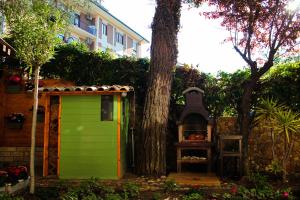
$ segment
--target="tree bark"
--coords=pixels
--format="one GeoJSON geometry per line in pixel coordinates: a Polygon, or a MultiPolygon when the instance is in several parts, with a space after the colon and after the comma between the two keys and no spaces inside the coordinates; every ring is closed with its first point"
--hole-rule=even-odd
{"type": "Polygon", "coordinates": [[[150,73],[142,123],[142,130],[139,144],[140,148],[137,165],[137,172],[141,174],[156,176],[166,174],[166,138],[168,122],[170,96],[173,72],[172,73],[177,61],[177,35],[179,27],[181,3],[181,0],[157,0],[157,5],[155,14],[152,25],[152,39],[151,50],[150,73]]]}
{"type": "Polygon", "coordinates": [[[37,116],[38,102],[38,89],[39,71],[40,67],[38,65],[35,69],[34,74],[35,78],[34,79],[34,92],[33,111],[32,121],[31,136],[31,140],[30,159],[30,174],[31,178],[30,183],[30,193],[33,194],[34,194],[35,190],[35,145],[36,127],[37,116]]]}
{"type": "Polygon", "coordinates": [[[245,175],[249,175],[249,161],[248,148],[248,144],[250,132],[250,115],[251,103],[253,95],[253,92],[257,83],[260,77],[258,76],[256,77],[252,76],[248,83],[245,85],[243,94],[240,106],[240,120],[241,118],[240,126],[240,130],[241,134],[243,137],[243,171],[245,175]]]}
{"type": "Polygon", "coordinates": [[[269,70],[273,65],[273,61],[274,55],[270,55],[272,56],[269,56],[269,60],[266,62],[262,68],[258,69],[257,66],[256,62],[250,62],[254,65],[250,66],[251,72],[250,80],[245,84],[244,88],[244,92],[242,96],[240,105],[239,109],[240,127],[240,132],[243,137],[243,171],[245,176],[249,175],[250,169],[249,163],[248,144],[250,132],[250,116],[251,102],[253,98],[253,92],[256,88],[258,82],[261,76],[269,70]]]}

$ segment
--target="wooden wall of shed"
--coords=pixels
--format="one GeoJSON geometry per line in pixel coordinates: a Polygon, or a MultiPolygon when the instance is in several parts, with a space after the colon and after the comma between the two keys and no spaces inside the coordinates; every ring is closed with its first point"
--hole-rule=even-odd
{"type": "MultiPolygon", "coordinates": [[[[0,100],[0,116],[1,120],[0,127],[0,146],[13,147],[26,147],[30,146],[31,136],[32,113],[31,109],[33,104],[33,93],[26,92],[24,89],[24,81],[22,84],[22,90],[18,93],[6,93],[5,75],[0,82],[0,91],[1,95],[0,100]],[[11,113],[24,113],[25,119],[22,129],[12,129],[8,128],[6,122],[5,117],[11,113]]],[[[39,148],[43,146],[43,136],[44,122],[37,122],[36,139],[36,144],[39,148]]],[[[58,80],[43,80],[43,86],[69,86],[73,84],[66,81],[58,80]]],[[[44,105],[45,99],[45,95],[40,93],[39,98],[39,105],[44,105]]]]}
{"type": "MultiPolygon", "coordinates": [[[[0,138],[1,138],[0,142],[0,146],[13,147],[17,146],[18,147],[26,147],[30,146],[31,136],[32,113],[31,109],[33,104],[33,97],[32,93],[27,93],[23,91],[16,94],[9,94],[2,91],[1,99],[0,114],[1,112],[0,138]],[[7,116],[11,113],[24,113],[25,119],[22,129],[12,129],[8,128],[5,118],[7,116]]],[[[36,145],[39,147],[43,146],[43,123],[37,123],[36,138],[36,145]]],[[[39,105],[43,105],[44,101],[44,96],[39,97],[39,105]]],[[[4,89],[4,86],[2,85],[1,89],[4,89]]]]}
{"type": "MultiPolygon", "coordinates": [[[[25,83],[24,79],[21,83],[21,91],[17,93],[8,93],[6,90],[6,81],[11,73],[22,74],[18,71],[6,70],[4,69],[1,75],[0,80],[0,148],[0,168],[9,165],[29,165],[29,156],[31,141],[31,128],[32,116],[33,94],[25,91],[25,83]],[[25,119],[22,129],[12,129],[8,128],[7,123],[5,117],[14,112],[19,113],[24,113],[25,119]]],[[[43,136],[44,122],[37,122],[36,139],[36,156],[37,170],[39,170],[43,160],[43,136]]],[[[70,86],[75,84],[70,82],[59,80],[43,80],[43,86],[70,86]]],[[[40,95],[39,100],[39,105],[43,105],[45,100],[45,95],[40,95]]]]}

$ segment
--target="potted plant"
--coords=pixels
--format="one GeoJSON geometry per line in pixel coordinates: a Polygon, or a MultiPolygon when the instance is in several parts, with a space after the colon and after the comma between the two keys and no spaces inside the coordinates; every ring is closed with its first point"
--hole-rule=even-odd
{"type": "MultiPolygon", "coordinates": [[[[26,91],[31,90],[35,89],[34,88],[34,84],[33,80],[30,80],[26,82],[25,85],[25,89],[26,91]]],[[[44,85],[44,84],[43,80],[39,80],[39,87],[43,87],[44,85]]]]}
{"type": "Polygon", "coordinates": [[[21,91],[21,89],[22,77],[20,75],[14,74],[12,75],[10,75],[7,80],[6,92],[11,93],[17,93],[21,91]]]}
{"type": "Polygon", "coordinates": [[[7,181],[8,177],[8,173],[5,171],[1,171],[0,169],[0,187],[6,186],[5,185],[5,184],[7,181]]]}
{"type": "Polygon", "coordinates": [[[8,127],[14,129],[21,129],[23,126],[23,124],[25,120],[24,114],[22,113],[13,113],[9,114],[6,118],[8,127]]]}
{"type": "Polygon", "coordinates": [[[8,181],[13,184],[14,184],[22,180],[26,180],[28,177],[27,167],[23,166],[13,166],[9,167],[5,170],[8,174],[8,181]]]}

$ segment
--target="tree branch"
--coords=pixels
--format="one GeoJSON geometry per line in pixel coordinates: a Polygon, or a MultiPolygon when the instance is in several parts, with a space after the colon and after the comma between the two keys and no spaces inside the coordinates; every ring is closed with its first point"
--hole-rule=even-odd
{"type": "Polygon", "coordinates": [[[234,48],[238,53],[244,60],[244,61],[248,62],[247,63],[251,68],[252,70],[253,67],[256,68],[255,63],[256,62],[254,62],[250,59],[244,54],[241,52],[239,48],[235,45],[234,48]]]}

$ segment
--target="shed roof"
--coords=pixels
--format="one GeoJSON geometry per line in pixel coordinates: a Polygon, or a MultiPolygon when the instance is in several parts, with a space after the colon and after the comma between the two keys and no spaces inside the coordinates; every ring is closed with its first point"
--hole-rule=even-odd
{"type": "MultiPolygon", "coordinates": [[[[101,85],[103,86],[74,86],[54,87],[41,87],[39,88],[39,92],[44,93],[66,94],[93,94],[107,92],[116,93],[129,92],[134,91],[134,88],[131,86],[111,85],[113,86],[105,85],[101,85]]],[[[32,90],[27,90],[30,92],[32,92],[32,90]]]]}

